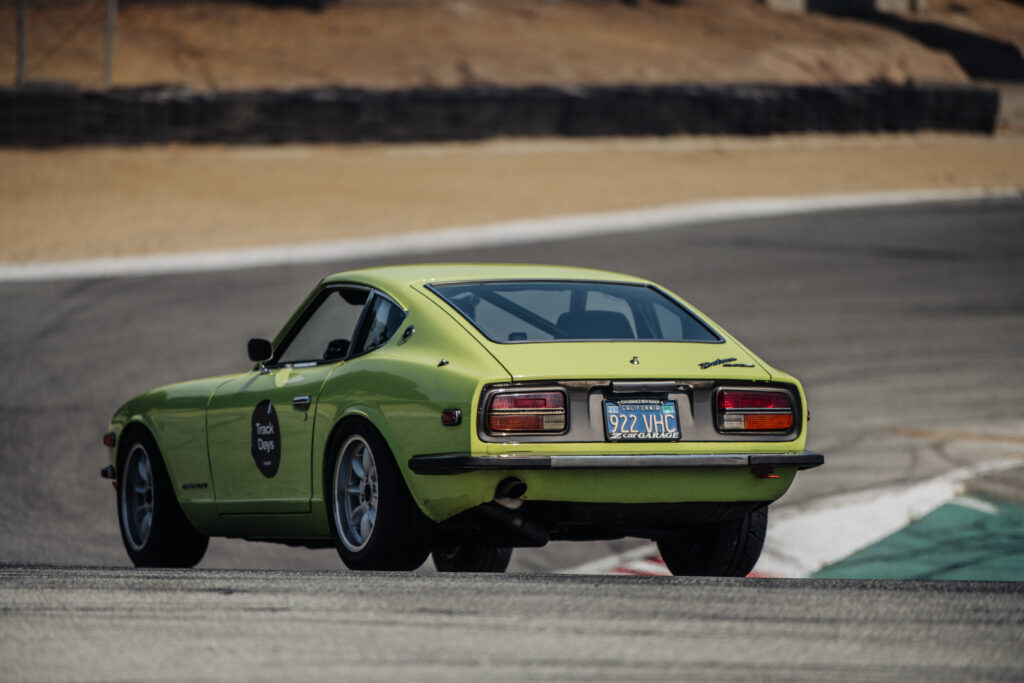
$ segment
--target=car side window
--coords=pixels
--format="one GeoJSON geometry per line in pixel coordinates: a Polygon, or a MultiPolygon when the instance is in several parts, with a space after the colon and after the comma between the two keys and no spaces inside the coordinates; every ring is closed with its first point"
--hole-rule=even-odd
{"type": "Polygon", "coordinates": [[[320,300],[301,326],[286,343],[275,362],[281,364],[337,361],[345,357],[369,294],[367,290],[352,288],[330,289],[320,300]]]}
{"type": "Polygon", "coordinates": [[[381,346],[397,331],[405,316],[405,312],[385,297],[376,294],[372,300],[364,321],[358,334],[353,351],[354,355],[365,353],[381,346]]]}

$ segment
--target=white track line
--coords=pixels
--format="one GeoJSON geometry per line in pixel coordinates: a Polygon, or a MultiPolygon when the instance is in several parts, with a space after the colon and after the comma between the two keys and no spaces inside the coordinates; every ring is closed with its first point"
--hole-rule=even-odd
{"type": "Polygon", "coordinates": [[[776,198],[755,198],[697,202],[644,209],[560,216],[388,235],[380,237],[206,251],[81,260],[25,263],[0,263],[0,282],[36,281],[204,272],[282,265],[301,264],[447,251],[512,244],[534,243],[603,234],[641,231],[711,222],[847,209],[1024,196],[1024,190],[1013,188],[976,188],[960,190],[930,190],[776,198]]]}
{"type": "MultiPolygon", "coordinates": [[[[830,565],[899,531],[910,523],[955,500],[963,493],[965,483],[977,476],[1022,466],[1024,461],[1016,458],[981,463],[975,466],[953,470],[930,480],[907,486],[895,486],[837,495],[774,511],[770,515],[765,547],[753,573],[760,576],[795,578],[807,577],[826,566],[830,565]]],[[[570,574],[609,574],[621,570],[658,574],[666,572],[650,567],[649,558],[659,554],[655,545],[646,544],[624,553],[604,558],[558,572],[570,574]]]]}

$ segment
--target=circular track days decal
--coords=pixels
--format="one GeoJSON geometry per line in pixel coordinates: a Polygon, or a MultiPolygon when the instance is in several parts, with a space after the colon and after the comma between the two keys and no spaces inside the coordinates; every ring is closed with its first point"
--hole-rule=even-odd
{"type": "Polygon", "coordinates": [[[270,478],[275,476],[279,468],[281,451],[281,444],[280,429],[274,405],[270,400],[264,400],[256,406],[252,416],[252,456],[258,469],[265,477],[270,478]]]}

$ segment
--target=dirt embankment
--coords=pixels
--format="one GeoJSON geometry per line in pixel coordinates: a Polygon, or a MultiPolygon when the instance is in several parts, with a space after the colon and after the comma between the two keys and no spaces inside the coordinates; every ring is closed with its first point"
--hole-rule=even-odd
{"type": "MultiPolygon", "coordinates": [[[[385,89],[424,86],[575,84],[770,82],[774,83],[965,82],[970,76],[951,52],[929,46],[907,27],[934,26],[1024,49],[1024,6],[1007,0],[930,0],[928,10],[910,15],[902,26],[814,13],[785,13],[771,10],[758,0],[692,0],[674,5],[641,0],[632,5],[612,0],[351,0],[330,4],[323,12],[232,3],[123,3],[118,15],[113,85],[177,84],[208,90],[318,87],[332,84],[385,89]]],[[[102,85],[105,1],[51,2],[28,3],[27,75],[29,79],[71,81],[84,88],[102,85]]],[[[0,80],[13,84],[15,72],[14,30],[0,33],[0,80]]],[[[0,8],[0,25],[15,26],[14,2],[0,8]]]]}

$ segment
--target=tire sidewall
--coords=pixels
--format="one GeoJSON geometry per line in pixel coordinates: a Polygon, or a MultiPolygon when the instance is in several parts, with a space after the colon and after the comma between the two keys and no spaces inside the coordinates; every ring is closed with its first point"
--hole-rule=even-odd
{"type": "Polygon", "coordinates": [[[193,567],[203,558],[210,538],[196,530],[186,518],[174,493],[170,478],[159,449],[153,437],[146,431],[139,429],[129,433],[119,454],[117,464],[117,514],[124,547],[133,564],[139,567],[193,567]],[[147,538],[136,548],[131,541],[125,518],[129,456],[136,447],[142,447],[149,459],[152,482],[152,520],[147,538]]]}
{"type": "Polygon", "coordinates": [[[760,555],[765,540],[768,515],[768,505],[753,511],[741,518],[727,522],[692,526],[677,536],[658,540],[657,545],[666,565],[673,574],[679,576],[703,576],[744,577],[753,569],[760,555]]]}
{"type": "Polygon", "coordinates": [[[424,562],[431,548],[426,539],[417,538],[425,530],[426,519],[411,498],[390,448],[374,427],[361,420],[352,421],[339,427],[332,439],[325,469],[325,500],[330,529],[335,547],[344,564],[351,570],[397,570],[414,569],[424,562]],[[342,458],[344,451],[355,439],[360,439],[369,447],[376,469],[378,490],[376,515],[373,529],[360,547],[354,550],[346,546],[339,526],[343,524],[344,504],[338,500],[338,478],[344,476],[342,458]]]}
{"type": "Polygon", "coordinates": [[[129,557],[136,566],[152,566],[160,563],[159,553],[155,549],[155,539],[159,538],[164,521],[163,509],[164,497],[173,494],[166,483],[167,477],[158,449],[149,435],[140,433],[132,436],[125,445],[118,461],[118,477],[117,512],[123,544],[129,557]],[[148,535],[137,548],[133,542],[126,518],[128,488],[127,481],[129,470],[128,466],[129,456],[139,447],[145,452],[150,464],[152,493],[152,519],[148,535]]]}

